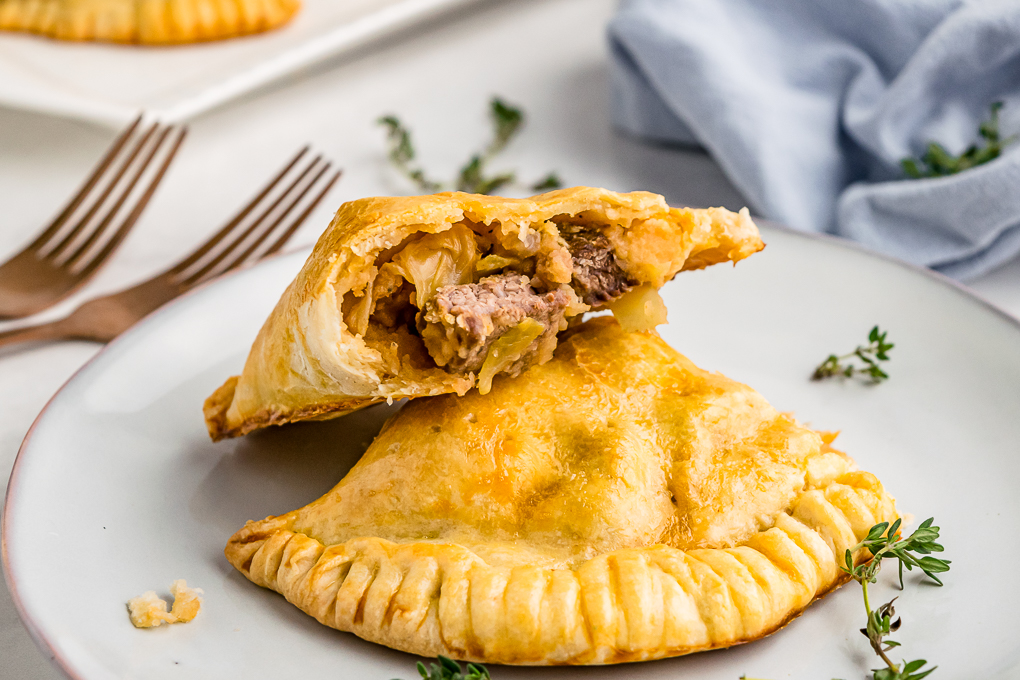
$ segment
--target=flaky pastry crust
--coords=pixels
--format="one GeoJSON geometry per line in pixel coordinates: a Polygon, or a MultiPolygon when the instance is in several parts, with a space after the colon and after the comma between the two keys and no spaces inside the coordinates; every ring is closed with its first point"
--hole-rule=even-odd
{"type": "Polygon", "coordinates": [[[0,30],[31,32],[62,40],[150,44],[180,44],[223,39],[270,30],[289,22],[300,7],[300,0],[0,0],[0,30]]]}
{"type": "Polygon", "coordinates": [[[131,622],[136,628],[148,628],[157,627],[164,624],[187,623],[193,620],[200,612],[203,592],[200,588],[188,588],[186,580],[180,579],[172,582],[170,590],[174,600],[171,609],[167,611],[167,602],[156,595],[155,591],[148,591],[130,600],[127,605],[131,622]]]}
{"type": "MultiPolygon", "coordinates": [[[[454,393],[463,395],[475,385],[477,373],[436,366],[406,322],[388,329],[371,317],[360,331],[354,328],[357,307],[370,314],[377,307],[358,307],[369,302],[398,252],[430,235],[474,234],[523,266],[532,266],[531,280],[570,297],[571,315],[588,310],[571,290],[571,259],[560,231],[567,222],[598,232],[612,248],[616,260],[632,285],[658,288],[681,270],[699,269],[717,263],[738,261],[765,247],[746,210],[736,213],[720,208],[702,210],[670,208],[661,196],[643,192],[621,194],[601,189],[580,187],[551,192],[525,200],[455,193],[418,197],[367,198],[344,204],[258,334],[240,376],[228,379],[206,402],[204,412],[212,439],[240,436],[261,427],[310,418],[334,417],[383,400],[454,393]]],[[[532,361],[548,360],[556,343],[555,327],[542,347],[548,351],[532,361]]]]}
{"type": "Polygon", "coordinates": [[[411,653],[503,664],[601,664],[662,658],[751,641],[775,631],[847,578],[837,564],[875,523],[896,519],[896,506],[877,479],[829,445],[834,435],[812,432],[776,410],[749,387],[698,368],[652,333],[625,334],[613,320],[601,317],[569,331],[553,360],[513,378],[497,378],[491,394],[448,395],[409,402],[388,422],[362,458],[331,492],[302,509],[248,524],[230,539],[224,554],[252,582],[278,592],[321,623],[411,653]]]}

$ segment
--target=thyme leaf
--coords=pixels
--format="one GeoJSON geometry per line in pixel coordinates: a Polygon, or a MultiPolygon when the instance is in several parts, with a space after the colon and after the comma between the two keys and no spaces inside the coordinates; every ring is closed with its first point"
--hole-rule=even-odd
{"type": "Polygon", "coordinates": [[[531,189],[535,191],[541,191],[559,188],[564,185],[556,173],[550,173],[545,177],[531,186],[531,189]]]}
{"type": "Polygon", "coordinates": [[[1003,106],[1002,101],[991,104],[990,118],[979,125],[979,135],[983,141],[983,145],[973,144],[958,156],[953,156],[944,146],[934,141],[930,142],[922,159],[906,158],[901,160],[901,167],[908,177],[917,179],[952,175],[988,162],[1000,156],[1004,148],[1017,140],[1017,136],[1001,139],[999,128],[999,112],[1003,106]]]}
{"type": "Polygon", "coordinates": [[[441,655],[437,657],[438,663],[432,663],[428,669],[423,662],[417,662],[417,668],[422,680],[492,680],[489,672],[485,666],[471,663],[466,664],[466,669],[462,669],[459,663],[447,657],[441,655]]]}

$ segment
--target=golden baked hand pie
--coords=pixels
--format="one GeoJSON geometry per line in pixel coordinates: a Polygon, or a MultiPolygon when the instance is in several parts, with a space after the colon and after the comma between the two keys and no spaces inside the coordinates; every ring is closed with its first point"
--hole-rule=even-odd
{"type": "Polygon", "coordinates": [[[834,435],[812,432],[770,406],[756,391],[718,374],[705,372],[666,345],[654,332],[627,334],[610,318],[597,318],[565,333],[553,360],[513,378],[497,378],[490,394],[447,395],[408,402],[385,426],[359,462],[329,494],[299,510],[246,525],[230,539],[224,554],[253,583],[275,590],[322,623],[407,652],[505,664],[598,664],[661,658],[750,641],[773,632],[847,578],[836,566],[875,523],[896,518],[895,504],[872,474],[856,470],[850,458],[828,446],[834,435]]]}
{"type": "Polygon", "coordinates": [[[188,43],[220,39],[266,31],[287,23],[300,7],[300,0],[0,0],[0,29],[32,32],[63,40],[156,44],[188,43]]]}
{"type": "Polygon", "coordinates": [[[572,188],[521,200],[450,192],[426,197],[370,198],[344,204],[258,334],[240,377],[231,378],[206,401],[205,416],[212,439],[237,436],[264,426],[315,417],[333,417],[386,399],[466,392],[476,385],[484,394],[496,374],[518,375],[528,365],[548,361],[567,322],[588,310],[608,307],[631,328],[648,328],[665,321],[665,307],[655,291],[678,272],[745,258],[765,247],[746,210],[736,213],[720,208],[701,210],[669,208],[661,196],[642,192],[622,194],[596,188],[572,188]]]}

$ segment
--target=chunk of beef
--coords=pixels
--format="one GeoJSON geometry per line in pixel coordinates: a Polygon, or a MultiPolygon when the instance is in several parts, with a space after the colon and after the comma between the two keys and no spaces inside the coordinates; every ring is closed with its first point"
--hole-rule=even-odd
{"type": "Polygon", "coordinates": [[[560,234],[566,243],[573,260],[572,286],[580,298],[591,307],[598,308],[621,296],[638,283],[629,277],[618,264],[608,239],[596,230],[587,226],[566,224],[560,226],[560,234]]]}
{"type": "Polygon", "coordinates": [[[449,285],[439,289],[435,297],[428,301],[422,315],[422,337],[428,350],[438,365],[461,371],[476,371],[481,368],[492,342],[527,318],[531,318],[545,325],[545,332],[535,340],[535,347],[544,339],[557,333],[569,300],[568,294],[561,289],[539,294],[532,288],[528,277],[517,273],[506,273],[485,278],[476,284],[449,285]]]}

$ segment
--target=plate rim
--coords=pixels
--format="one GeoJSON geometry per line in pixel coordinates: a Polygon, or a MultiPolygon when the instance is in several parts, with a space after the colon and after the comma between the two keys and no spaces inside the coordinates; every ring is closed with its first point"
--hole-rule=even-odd
{"type": "MultiPolygon", "coordinates": [[[[110,349],[132,339],[135,334],[154,323],[167,312],[207,289],[273,261],[310,253],[312,246],[274,255],[206,282],[159,307],[126,331],[105,345],[74,372],[52,395],[34,419],[19,447],[11,470],[0,518],[0,566],[18,616],[31,638],[52,664],[73,680],[93,680],[76,671],[60,653],[39,624],[30,616],[19,595],[17,582],[10,565],[7,537],[13,499],[17,494],[20,465],[25,457],[36,428],[58,398],[79,375],[107,353],[110,349]]],[[[920,275],[971,300],[1020,331],[1020,318],[1004,310],[961,282],[941,273],[874,250],[858,242],[823,233],[804,232],[764,218],[753,217],[756,224],[794,237],[823,243],[884,261],[900,268],[920,275]]]]}
{"type": "MultiPolygon", "coordinates": [[[[257,92],[294,74],[338,56],[351,53],[395,35],[418,23],[449,17],[458,9],[483,4],[490,0],[401,0],[391,6],[370,12],[347,23],[340,23],[320,35],[311,37],[253,66],[241,69],[190,94],[174,98],[169,105],[145,110],[168,123],[187,121],[225,106],[253,92],[257,92]]],[[[87,92],[80,95],[33,87],[33,92],[27,96],[16,89],[6,92],[0,89],[0,106],[92,123],[115,128],[126,124],[138,114],[138,108],[87,92]]],[[[48,40],[55,39],[23,31],[8,32],[48,40]]]]}
{"type": "Polygon", "coordinates": [[[277,253],[245,265],[204,282],[180,295],[154,310],[137,322],[126,331],[101,347],[97,352],[71,374],[49,398],[33,420],[20,445],[11,470],[0,515],[0,567],[17,614],[32,640],[49,661],[72,680],[91,680],[78,672],[66,661],[37,622],[32,619],[22,601],[10,563],[7,537],[12,500],[16,494],[20,465],[25,457],[31,439],[42,419],[51,408],[54,402],[82,373],[114,347],[131,338],[139,328],[146,327],[160,317],[180,304],[210,287],[218,285],[268,263],[292,257],[309,256],[314,246],[306,246],[294,250],[277,253]]]}

